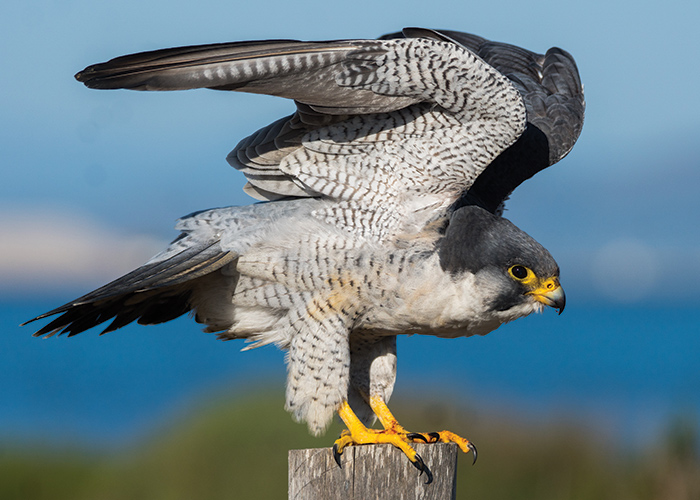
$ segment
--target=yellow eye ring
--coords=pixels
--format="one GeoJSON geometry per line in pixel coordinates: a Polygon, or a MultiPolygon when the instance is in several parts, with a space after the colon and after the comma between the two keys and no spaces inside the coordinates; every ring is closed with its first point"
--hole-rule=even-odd
{"type": "Polygon", "coordinates": [[[513,265],[507,270],[510,276],[517,281],[525,283],[530,282],[536,279],[534,272],[530,269],[524,266],[520,265],[513,265]]]}

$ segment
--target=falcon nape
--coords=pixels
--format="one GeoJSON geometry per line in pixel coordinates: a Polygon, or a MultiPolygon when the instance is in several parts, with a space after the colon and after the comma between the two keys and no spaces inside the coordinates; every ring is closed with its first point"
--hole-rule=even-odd
{"type": "Polygon", "coordinates": [[[541,245],[501,216],[505,200],[521,182],[564,157],[572,148],[582,128],[585,107],[583,90],[574,60],[567,52],[553,47],[543,55],[460,32],[411,28],[378,39],[307,42],[288,40],[227,43],[168,49],[125,56],[86,68],[75,76],[89,88],[151,90],[206,88],[267,94],[294,99],[295,111],[240,142],[227,159],[249,180],[244,190],[263,203],[203,211],[182,218],[176,226],[182,233],[168,248],[141,267],[99,289],[31,320],[60,315],[36,332],[36,336],[74,335],[112,319],[103,334],[137,320],[141,324],[163,323],[191,311],[196,320],[223,339],[246,339],[250,348],[272,343],[289,352],[286,408],[314,434],[321,434],[337,412],[348,428],[335,443],[336,459],[347,445],[387,442],[399,447],[419,470],[433,476],[409,443],[451,441],[477,456],[472,443],[451,433],[410,433],[400,426],[387,407],[396,376],[396,335],[419,334],[453,338],[487,334],[502,324],[550,306],[562,312],[565,302],[556,262],[541,245]],[[367,429],[377,417],[385,430],[367,429]]]}

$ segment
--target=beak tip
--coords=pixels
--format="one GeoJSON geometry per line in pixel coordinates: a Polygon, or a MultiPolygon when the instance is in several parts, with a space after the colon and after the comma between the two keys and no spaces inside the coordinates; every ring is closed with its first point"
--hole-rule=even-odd
{"type": "Polygon", "coordinates": [[[557,284],[556,288],[544,290],[537,290],[532,293],[535,299],[547,306],[551,307],[557,311],[559,315],[564,311],[566,303],[566,297],[562,287],[557,284]]]}
{"type": "Polygon", "coordinates": [[[561,287],[557,289],[557,293],[553,301],[553,307],[558,310],[558,315],[562,314],[565,308],[566,304],[566,297],[562,288],[561,287]]]}

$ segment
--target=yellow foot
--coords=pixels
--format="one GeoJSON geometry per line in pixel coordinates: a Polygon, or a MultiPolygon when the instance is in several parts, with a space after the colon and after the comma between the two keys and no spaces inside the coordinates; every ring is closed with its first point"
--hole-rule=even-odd
{"type": "Polygon", "coordinates": [[[346,400],[341,404],[338,413],[348,429],[343,431],[339,439],[335,441],[333,448],[334,457],[339,466],[341,465],[340,457],[346,446],[354,445],[389,443],[400,449],[421,473],[425,472],[427,476],[426,484],[432,482],[433,476],[421,457],[409,444],[413,442],[438,443],[436,442],[455,443],[465,453],[472,452],[474,464],[477,458],[477,449],[470,441],[449,431],[422,433],[414,433],[406,431],[398,422],[391,413],[383,399],[378,396],[371,396],[369,402],[371,407],[385,429],[379,430],[367,428],[354,413],[346,400]]]}
{"type": "Polygon", "coordinates": [[[420,433],[407,433],[406,438],[411,441],[414,442],[422,441],[426,443],[433,443],[440,442],[449,443],[451,442],[457,444],[464,453],[468,453],[471,451],[473,455],[473,465],[477,459],[477,450],[475,445],[468,440],[450,431],[445,430],[440,432],[420,433]]]}
{"type": "Polygon", "coordinates": [[[338,412],[341,418],[348,427],[335,442],[333,446],[333,453],[335,461],[341,466],[340,457],[346,447],[351,445],[374,444],[391,444],[400,449],[407,457],[412,464],[420,471],[421,475],[425,472],[427,477],[426,484],[432,483],[433,475],[429,469],[425,464],[421,456],[410,446],[406,432],[397,432],[393,429],[383,430],[370,429],[363,425],[350,408],[347,402],[343,402],[338,412]]]}
{"type": "Polygon", "coordinates": [[[425,433],[409,433],[401,426],[391,412],[382,398],[377,395],[372,395],[369,400],[370,406],[384,428],[388,430],[390,429],[405,435],[406,439],[412,442],[422,441],[426,443],[444,442],[447,443],[452,442],[458,445],[464,453],[472,452],[473,456],[473,463],[475,463],[477,458],[477,451],[475,446],[468,440],[452,432],[448,431],[425,433]]]}

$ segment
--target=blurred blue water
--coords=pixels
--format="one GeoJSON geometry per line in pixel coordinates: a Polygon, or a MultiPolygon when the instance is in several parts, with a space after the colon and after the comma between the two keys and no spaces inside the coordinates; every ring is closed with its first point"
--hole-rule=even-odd
{"type": "MultiPolygon", "coordinates": [[[[405,398],[419,397],[427,391],[457,400],[480,412],[495,408],[523,417],[545,421],[563,415],[635,443],[654,437],[675,414],[700,415],[700,325],[697,308],[608,307],[577,306],[571,302],[561,317],[550,311],[508,324],[488,336],[448,340],[415,336],[399,338],[399,374],[396,393],[405,398]]],[[[57,305],[61,300],[0,301],[0,321],[3,347],[0,356],[0,439],[30,439],[36,442],[70,442],[93,446],[108,446],[131,441],[213,394],[239,394],[262,384],[275,384],[279,389],[281,406],[284,377],[283,353],[271,347],[240,353],[241,342],[219,342],[187,317],[160,326],[132,326],[100,337],[93,331],[70,338],[32,339],[32,325],[20,329],[17,324],[57,305]]]]}

